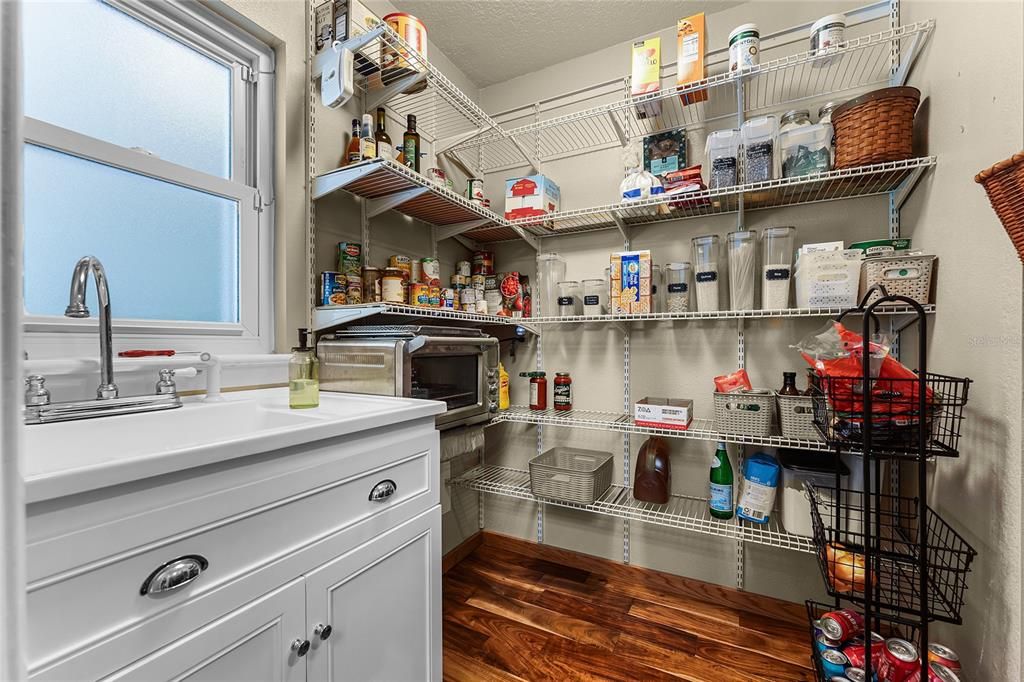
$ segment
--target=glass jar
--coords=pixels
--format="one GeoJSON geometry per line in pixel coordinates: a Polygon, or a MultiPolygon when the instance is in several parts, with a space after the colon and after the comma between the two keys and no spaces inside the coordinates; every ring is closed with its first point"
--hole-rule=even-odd
{"type": "Polygon", "coordinates": [[[792,278],[792,262],[794,250],[795,228],[787,226],[767,228],[761,232],[762,252],[762,309],[769,310],[789,308],[790,283],[792,278]]]}
{"type": "Polygon", "coordinates": [[[835,138],[834,127],[832,123],[832,112],[843,102],[831,101],[825,104],[820,108],[818,113],[819,117],[819,124],[828,126],[830,135],[830,165],[834,168],[835,162],[835,138]]]}
{"type": "Polygon", "coordinates": [[[608,286],[607,280],[601,279],[587,279],[582,281],[583,297],[583,314],[588,315],[601,315],[605,313],[607,304],[608,286]]]}
{"type": "Polygon", "coordinates": [[[754,303],[756,276],[756,232],[752,230],[731,232],[727,236],[728,267],[730,306],[730,310],[754,310],[754,303]]]}
{"type": "Polygon", "coordinates": [[[690,280],[693,266],[688,262],[666,263],[665,270],[665,312],[672,313],[688,312],[690,308],[690,280]]]}
{"type": "Polygon", "coordinates": [[[806,125],[811,125],[810,114],[809,110],[804,109],[802,110],[790,110],[781,116],[779,132],[780,133],[806,125]]]}
{"type": "Polygon", "coordinates": [[[557,372],[554,382],[553,395],[553,405],[555,410],[560,411],[570,411],[572,408],[572,379],[569,372],[557,372]]]}
{"type": "Polygon", "coordinates": [[[692,239],[692,248],[697,308],[699,312],[719,311],[719,302],[720,280],[719,274],[720,264],[720,238],[716,235],[708,235],[692,239]]]}
{"type": "Polygon", "coordinates": [[[564,317],[578,315],[582,314],[581,290],[580,281],[561,281],[557,283],[557,295],[558,315],[564,317]]]}

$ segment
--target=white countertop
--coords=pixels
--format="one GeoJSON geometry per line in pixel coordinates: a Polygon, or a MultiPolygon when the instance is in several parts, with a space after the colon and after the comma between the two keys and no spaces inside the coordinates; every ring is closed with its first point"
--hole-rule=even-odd
{"type": "Polygon", "coordinates": [[[444,403],[424,400],[322,392],[319,408],[289,410],[286,387],[224,394],[224,400],[207,404],[199,398],[187,399],[181,409],[27,426],[24,437],[26,502],[32,503],[260,453],[437,415],[445,411],[444,403]]]}

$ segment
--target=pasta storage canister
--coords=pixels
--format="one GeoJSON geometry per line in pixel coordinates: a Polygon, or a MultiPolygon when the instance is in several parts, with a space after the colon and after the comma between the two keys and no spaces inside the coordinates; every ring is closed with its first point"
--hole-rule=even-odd
{"type": "Polygon", "coordinates": [[[733,186],[738,183],[738,164],[740,141],[740,132],[737,128],[711,132],[708,136],[705,147],[705,153],[709,164],[708,181],[708,189],[714,189],[733,186]]]}
{"type": "Polygon", "coordinates": [[[581,314],[581,287],[579,281],[562,281],[557,283],[558,300],[558,315],[564,317],[577,315],[581,314]]]}
{"type": "Polygon", "coordinates": [[[690,283],[692,268],[690,262],[680,262],[676,263],[669,263],[665,266],[666,312],[673,313],[686,312],[690,310],[690,283]]]}
{"type": "Polygon", "coordinates": [[[720,241],[717,234],[693,238],[692,243],[692,250],[695,274],[694,273],[697,304],[697,310],[701,312],[719,311],[720,273],[720,241]]]}
{"type": "Polygon", "coordinates": [[[600,315],[605,312],[608,287],[607,281],[603,279],[587,279],[582,281],[583,295],[583,313],[586,315],[600,315]]]}
{"type": "Polygon", "coordinates": [[[754,310],[754,297],[756,277],[756,232],[752,230],[731,232],[727,236],[728,269],[729,279],[730,310],[754,310]]]}
{"type": "Polygon", "coordinates": [[[795,234],[795,228],[786,226],[765,228],[761,233],[762,251],[762,297],[761,301],[762,309],[769,310],[789,308],[789,297],[792,274],[792,263],[795,234]]]}

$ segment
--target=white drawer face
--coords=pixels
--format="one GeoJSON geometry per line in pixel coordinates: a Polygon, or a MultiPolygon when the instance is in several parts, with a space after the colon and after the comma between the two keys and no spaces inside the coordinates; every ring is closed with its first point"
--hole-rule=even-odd
{"type": "MultiPolygon", "coordinates": [[[[317,466],[293,473],[318,481],[303,492],[267,502],[187,532],[182,533],[30,583],[28,598],[29,660],[31,669],[119,631],[218,586],[290,556],[339,529],[364,521],[370,526],[381,512],[392,509],[407,519],[439,503],[436,437],[427,442],[422,437],[389,443],[387,450],[376,459],[388,463],[352,476],[332,479],[331,466],[317,466]],[[159,594],[140,594],[144,582],[160,565],[185,556],[201,557],[207,567],[191,582],[159,594]],[[53,638],[55,624],[61,636],[53,638]]],[[[150,520],[158,530],[165,515],[175,513],[176,505],[152,511],[134,522],[150,520]]],[[[69,551],[84,539],[71,536],[67,540],[69,551]]],[[[48,542],[47,552],[52,553],[59,538],[48,542]]],[[[205,504],[216,504],[215,498],[203,500],[205,504]]]]}

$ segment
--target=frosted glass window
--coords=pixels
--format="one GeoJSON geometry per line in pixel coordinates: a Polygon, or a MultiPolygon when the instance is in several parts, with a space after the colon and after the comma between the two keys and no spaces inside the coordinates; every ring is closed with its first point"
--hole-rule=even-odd
{"type": "Polygon", "coordinates": [[[97,0],[27,1],[23,11],[24,61],[24,112],[28,116],[127,148],[140,147],[163,159],[227,179],[231,174],[231,69],[130,16],[97,0]]]}
{"type": "MultiPolygon", "coordinates": [[[[113,317],[234,323],[239,321],[239,209],[236,201],[219,197],[33,145],[25,145],[25,245],[24,284],[27,313],[34,315],[63,315],[68,299],[69,282],[75,262],[84,255],[95,255],[103,264],[108,275],[113,317]]],[[[97,314],[94,282],[90,281],[88,289],[90,312],[97,314]]]]}

